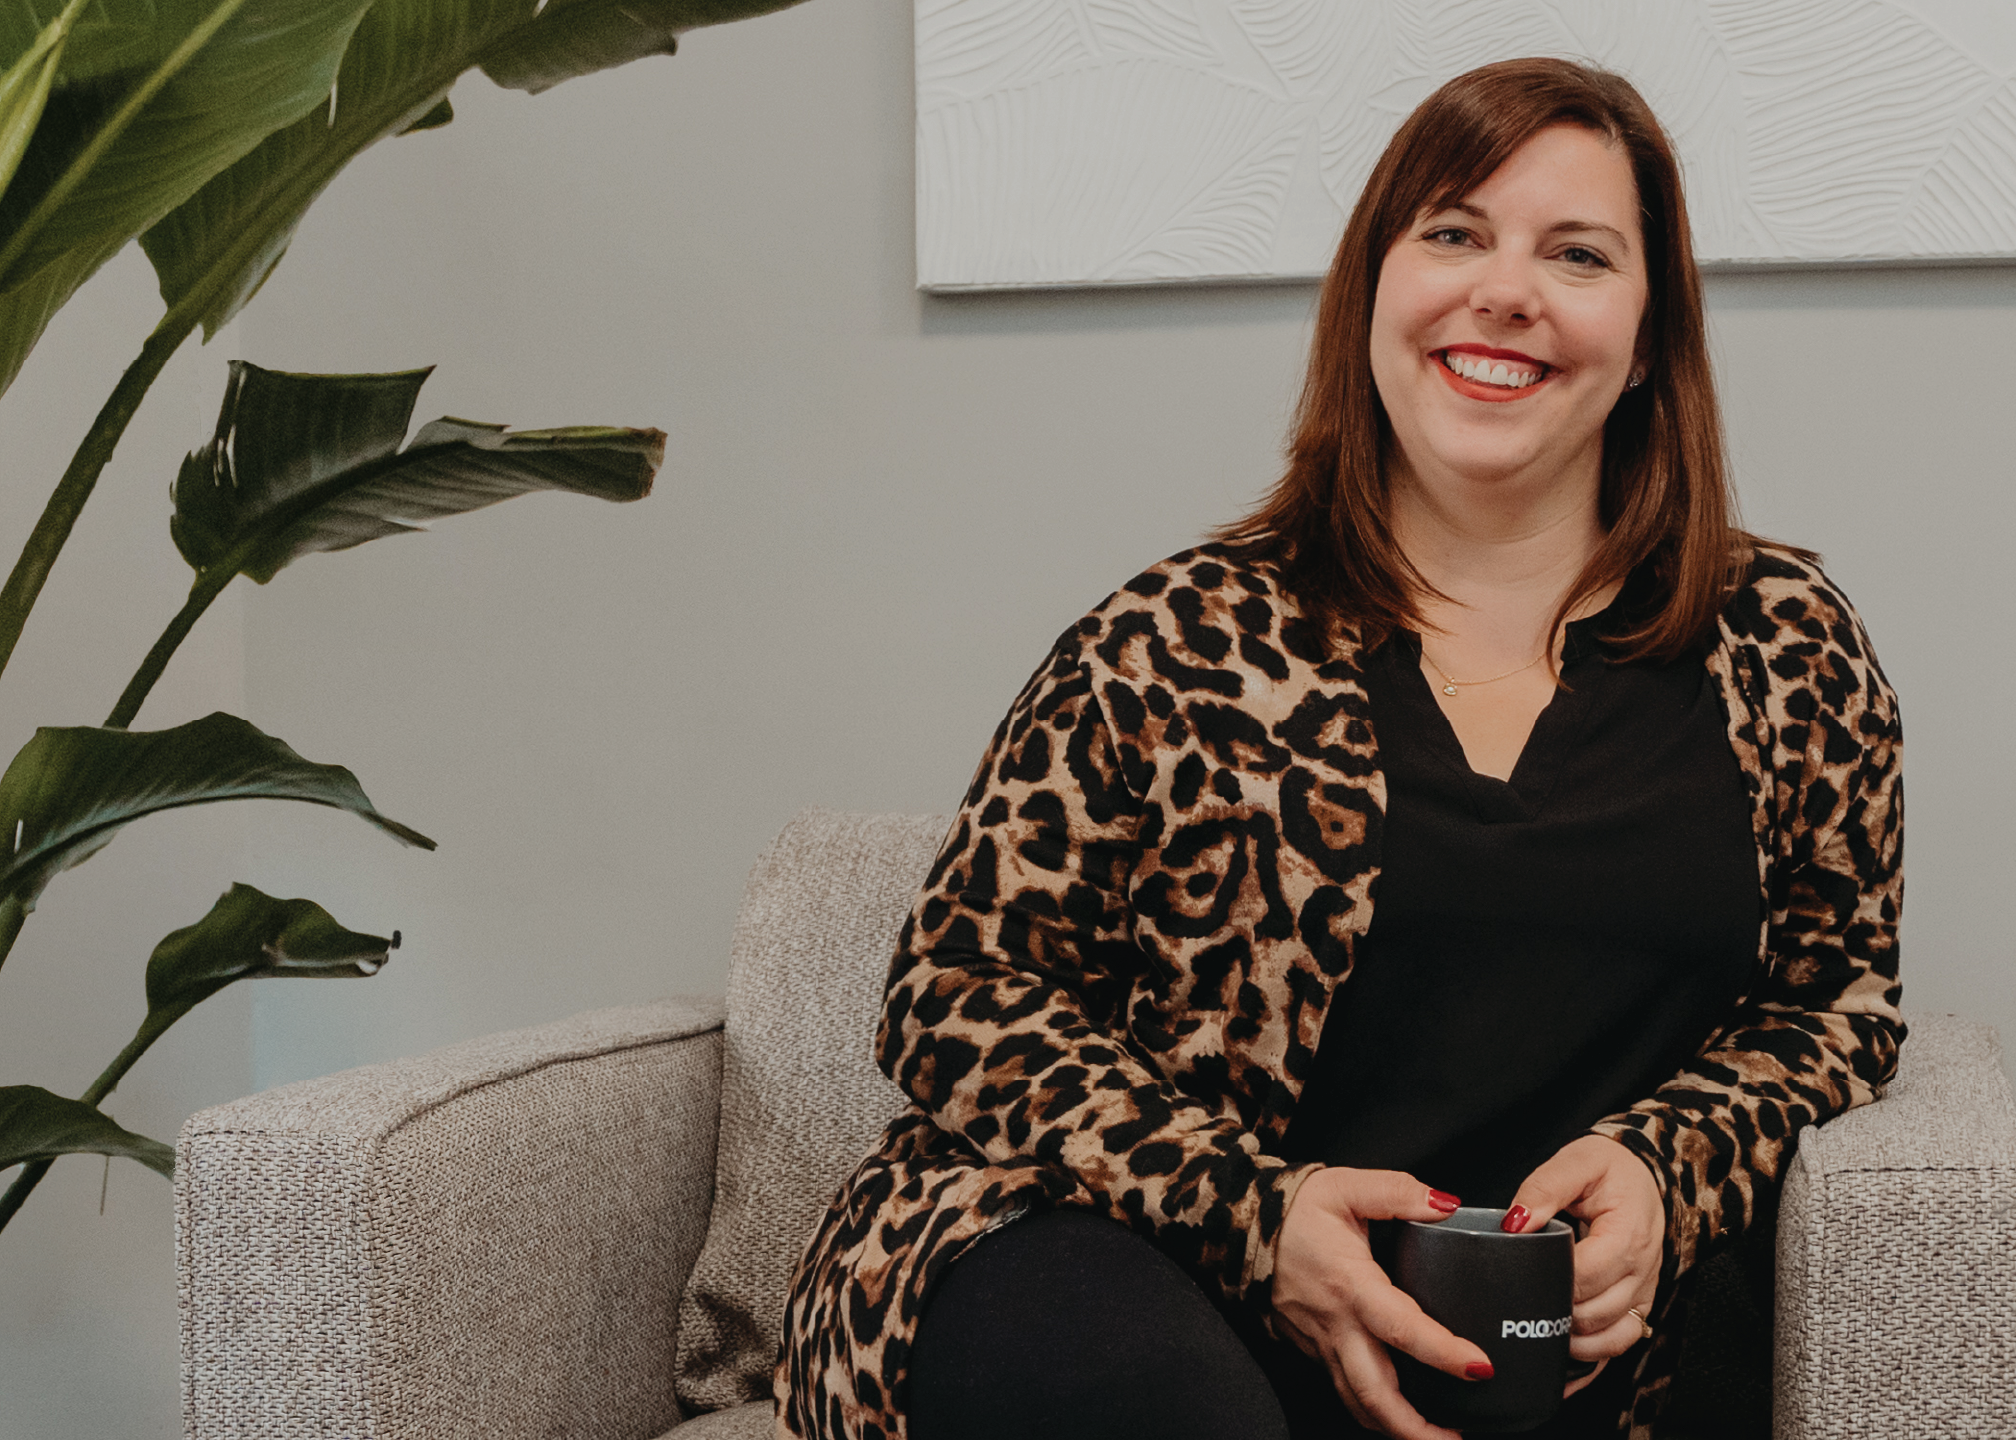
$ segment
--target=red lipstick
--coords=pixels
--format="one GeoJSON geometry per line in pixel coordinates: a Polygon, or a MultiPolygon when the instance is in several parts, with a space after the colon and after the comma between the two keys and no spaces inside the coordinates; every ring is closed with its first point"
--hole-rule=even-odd
{"type": "Polygon", "coordinates": [[[1430,353],[1431,360],[1444,382],[1459,395],[1486,402],[1499,403],[1521,399],[1532,395],[1548,383],[1556,372],[1548,365],[1520,352],[1461,342],[1430,353]],[[1531,384],[1517,389],[1471,381],[1450,369],[1443,357],[1454,354],[1534,369],[1539,377],[1531,384]]]}

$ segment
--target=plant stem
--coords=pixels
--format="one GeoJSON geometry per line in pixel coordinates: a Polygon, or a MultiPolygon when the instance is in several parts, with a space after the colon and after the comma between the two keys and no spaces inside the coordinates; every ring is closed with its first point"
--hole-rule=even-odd
{"type": "Polygon", "coordinates": [[[193,319],[166,329],[170,317],[149,337],[104,404],[51,495],[9,576],[0,588],[0,672],[7,665],[49,573],[104,468],[149,388],[194,326],[193,319]]]}
{"type": "MultiPolygon", "coordinates": [[[[157,1038],[194,1006],[185,1004],[150,1011],[134,1037],[79,1099],[96,1107],[114,1090],[124,1075],[157,1038]]],[[[27,1164],[0,1198],[0,1230],[5,1227],[50,1169],[54,1159],[44,1159],[27,1164]]]]}
{"type": "MultiPolygon", "coordinates": [[[[8,664],[46,580],[107,463],[149,389],[196,324],[196,318],[171,312],[149,337],[102,406],[53,492],[0,591],[0,672],[8,664]]],[[[157,1012],[151,1012],[135,1037],[86,1093],[96,1105],[181,1011],[156,1024],[157,1012]]],[[[4,1228],[47,1173],[53,1161],[43,1160],[25,1166],[0,1199],[0,1230],[4,1228]]],[[[26,919],[26,906],[17,894],[0,899],[0,966],[5,961],[26,919]]],[[[152,651],[142,666],[143,676],[152,664],[154,670],[132,701],[135,712],[181,637],[177,635],[156,664],[152,651]]],[[[185,604],[182,636],[202,612],[185,604]]]]}
{"type": "Polygon", "coordinates": [[[236,576],[237,570],[224,566],[214,566],[199,573],[186,602],[159,637],[122,693],[104,724],[105,728],[124,729],[130,726],[173,654],[211,603],[236,576]]]}
{"type": "Polygon", "coordinates": [[[175,1004],[162,1009],[151,1009],[131,1041],[79,1098],[84,1103],[97,1106],[111,1093],[130,1068],[163,1033],[193,1008],[192,1004],[175,1004]]]}
{"type": "Polygon", "coordinates": [[[4,1194],[0,1194],[0,1230],[4,1228],[49,1170],[54,1160],[45,1159],[32,1162],[25,1166],[4,1194]]]}

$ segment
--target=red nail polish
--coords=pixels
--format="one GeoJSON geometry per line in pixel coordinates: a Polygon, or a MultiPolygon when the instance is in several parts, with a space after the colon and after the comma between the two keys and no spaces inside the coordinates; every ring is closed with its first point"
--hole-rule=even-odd
{"type": "Polygon", "coordinates": [[[1459,1197],[1436,1189],[1430,1189],[1428,1202],[1432,1208],[1445,1213],[1451,1213],[1458,1209],[1461,1203],[1459,1197]]]}
{"type": "Polygon", "coordinates": [[[1465,1367],[1465,1378],[1474,1381],[1483,1381],[1492,1379],[1495,1373],[1492,1365],[1488,1362],[1472,1362],[1465,1367]]]}
{"type": "Polygon", "coordinates": [[[1507,1213],[1501,1224],[1501,1231],[1515,1234],[1522,1233],[1530,1217],[1528,1209],[1522,1205],[1514,1205],[1507,1213]]]}

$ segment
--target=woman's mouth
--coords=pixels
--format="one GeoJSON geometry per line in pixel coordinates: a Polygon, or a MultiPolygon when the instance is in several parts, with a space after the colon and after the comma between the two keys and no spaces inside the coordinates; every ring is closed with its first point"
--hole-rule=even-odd
{"type": "Polygon", "coordinates": [[[1535,392],[1554,372],[1548,365],[1528,359],[1502,359],[1455,350],[1444,350],[1436,354],[1438,369],[1454,390],[1471,398],[1495,401],[1516,399],[1535,392]]]}

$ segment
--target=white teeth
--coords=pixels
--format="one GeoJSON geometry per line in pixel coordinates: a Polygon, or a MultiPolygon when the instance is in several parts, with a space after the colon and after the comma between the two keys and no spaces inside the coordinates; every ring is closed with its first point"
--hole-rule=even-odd
{"type": "Polygon", "coordinates": [[[1503,388],[1525,388],[1537,382],[1540,377],[1540,372],[1513,369],[1503,362],[1496,363],[1450,352],[1443,352],[1443,362],[1451,371],[1473,381],[1503,388]]]}

